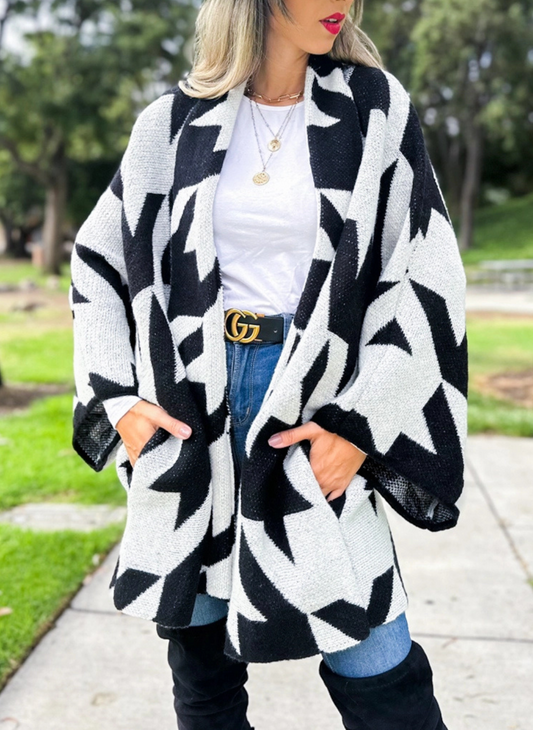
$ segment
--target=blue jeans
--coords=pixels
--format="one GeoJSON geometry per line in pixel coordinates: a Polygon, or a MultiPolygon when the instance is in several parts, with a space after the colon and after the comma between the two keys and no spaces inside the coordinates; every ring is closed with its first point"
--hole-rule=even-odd
{"type": "MultiPolygon", "coordinates": [[[[236,465],[239,471],[244,455],[244,446],[248,428],[258,412],[269,384],[284,343],[257,343],[243,344],[226,340],[226,353],[229,378],[229,397],[233,428],[232,443],[236,465]]],[[[405,612],[392,621],[371,629],[369,636],[354,647],[331,653],[322,652],[324,663],[336,674],[349,677],[364,677],[380,674],[399,664],[407,655],[411,647],[411,639],[405,612]]],[[[190,624],[195,626],[207,624],[218,620],[227,614],[227,601],[205,594],[198,594],[196,600],[190,624]]],[[[294,314],[281,313],[284,318],[284,340],[294,314]]]]}

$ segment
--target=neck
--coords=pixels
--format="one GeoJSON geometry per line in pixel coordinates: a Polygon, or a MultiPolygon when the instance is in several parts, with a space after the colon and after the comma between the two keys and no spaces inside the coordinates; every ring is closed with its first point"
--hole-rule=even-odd
{"type": "MultiPolygon", "coordinates": [[[[267,35],[264,59],[259,69],[251,80],[251,86],[254,92],[273,99],[286,94],[292,94],[303,91],[309,54],[297,47],[279,33],[271,30],[267,35]]],[[[291,105],[295,103],[296,99],[284,99],[279,102],[270,102],[263,98],[261,102],[266,104],[270,103],[274,106],[291,105]]]]}

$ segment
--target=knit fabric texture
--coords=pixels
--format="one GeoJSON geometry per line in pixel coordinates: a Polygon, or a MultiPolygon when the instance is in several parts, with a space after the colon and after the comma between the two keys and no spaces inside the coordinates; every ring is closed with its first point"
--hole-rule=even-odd
{"type": "Polygon", "coordinates": [[[370,628],[391,621],[407,608],[407,600],[382,499],[415,525],[435,531],[454,527],[458,518],[457,501],[463,486],[463,455],[466,433],[467,358],[464,309],[465,278],[452,225],[426,148],[420,121],[407,91],[391,72],[310,54],[305,77],[305,118],[319,223],[313,258],[293,322],[261,408],[249,429],[242,475],[236,480],[231,449],[221,276],[213,238],[212,209],[214,194],[245,85],[244,81],[216,99],[195,99],[175,85],[147,106],[137,118],[118,170],[75,237],[69,297],[73,314],[75,382],[73,446],[96,472],[114,463],[127,496],[127,520],[110,589],[116,609],[170,628],[187,626],[198,591],[229,600],[225,652],[251,663],[292,659],[345,649],[367,638],[370,628]],[[279,450],[266,443],[271,434],[311,420],[359,446],[369,456],[342,496],[328,503],[311,468],[309,440],[279,450]],[[135,394],[191,425],[193,435],[184,441],[160,427],[146,443],[132,469],[121,437],[109,422],[103,404],[107,398],[135,394]]]}

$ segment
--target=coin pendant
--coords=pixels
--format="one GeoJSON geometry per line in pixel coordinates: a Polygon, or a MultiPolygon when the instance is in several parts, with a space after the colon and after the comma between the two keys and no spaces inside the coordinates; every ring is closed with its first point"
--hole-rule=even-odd
{"type": "Polygon", "coordinates": [[[270,177],[265,171],[261,171],[253,176],[253,180],[256,185],[263,185],[269,181],[270,177]]]}
{"type": "Polygon", "coordinates": [[[279,139],[275,138],[268,143],[268,149],[273,152],[274,152],[280,149],[281,145],[281,141],[279,139]]]}

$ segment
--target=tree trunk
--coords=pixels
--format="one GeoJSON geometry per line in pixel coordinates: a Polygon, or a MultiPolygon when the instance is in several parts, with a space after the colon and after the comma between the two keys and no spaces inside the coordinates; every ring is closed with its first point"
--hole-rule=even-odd
{"type": "Polygon", "coordinates": [[[0,240],[3,239],[5,244],[5,254],[9,257],[10,253],[9,252],[12,239],[12,228],[10,223],[11,222],[4,218],[0,214],[0,240]]]}
{"type": "Polygon", "coordinates": [[[451,216],[455,218],[459,216],[460,210],[462,173],[460,163],[460,145],[458,137],[450,138],[443,126],[437,132],[436,138],[439,152],[439,162],[443,175],[443,189],[446,199],[446,203],[451,216]]]}
{"type": "Polygon", "coordinates": [[[461,250],[471,249],[474,229],[474,214],[480,185],[483,155],[483,136],[482,129],[475,123],[467,136],[466,145],[466,157],[465,172],[462,189],[460,212],[460,230],[459,245],[461,250]]]}
{"type": "Polygon", "coordinates": [[[4,220],[3,225],[5,230],[6,244],[5,255],[10,258],[16,259],[29,258],[28,254],[25,248],[26,240],[25,231],[20,227],[14,227],[8,222],[4,220]]]}
{"type": "Polygon", "coordinates": [[[46,190],[46,196],[43,229],[43,273],[59,275],[62,256],[62,246],[63,242],[62,231],[66,204],[67,182],[66,163],[63,144],[56,155],[54,167],[55,172],[46,190]]]}

